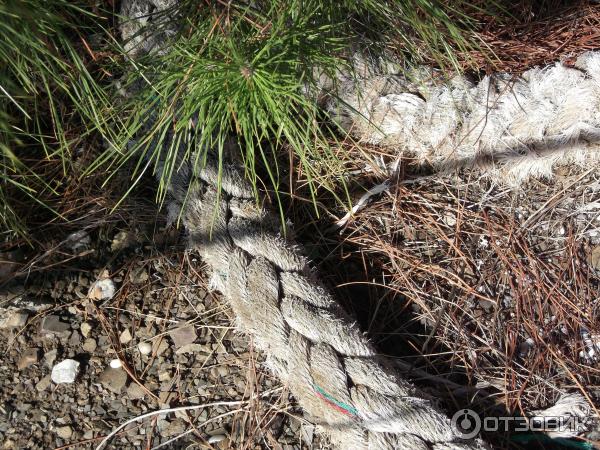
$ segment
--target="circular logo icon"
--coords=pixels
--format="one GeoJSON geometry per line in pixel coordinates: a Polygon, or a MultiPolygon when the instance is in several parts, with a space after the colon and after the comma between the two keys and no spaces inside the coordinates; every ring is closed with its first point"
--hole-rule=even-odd
{"type": "Polygon", "coordinates": [[[462,439],[471,439],[478,435],[478,434],[481,429],[481,420],[478,414],[472,410],[468,409],[464,409],[456,412],[451,419],[451,423],[453,428],[462,439]]]}

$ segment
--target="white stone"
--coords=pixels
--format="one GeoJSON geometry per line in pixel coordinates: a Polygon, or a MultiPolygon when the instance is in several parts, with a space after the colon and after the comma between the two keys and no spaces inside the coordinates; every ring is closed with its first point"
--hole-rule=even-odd
{"type": "Polygon", "coordinates": [[[57,384],[66,383],[70,383],[74,382],[79,372],[80,363],[78,361],[71,359],[66,359],[61,362],[57,364],[52,368],[51,377],[52,381],[57,384]]]}
{"type": "Polygon", "coordinates": [[[111,243],[111,251],[114,252],[125,249],[134,245],[137,241],[136,236],[133,232],[129,231],[119,231],[114,237],[111,243]]]}
{"type": "Polygon", "coordinates": [[[13,310],[8,312],[4,317],[0,317],[0,328],[19,328],[23,327],[26,323],[29,316],[28,312],[21,311],[17,311],[13,310]]]}
{"type": "Polygon", "coordinates": [[[120,359],[112,359],[109,364],[111,368],[117,369],[122,367],[122,361],[121,363],[120,359]]]}
{"type": "Polygon", "coordinates": [[[92,286],[88,295],[91,299],[96,300],[106,300],[110,299],[115,296],[116,291],[116,287],[113,281],[109,278],[105,278],[95,282],[92,286]]]}
{"type": "Polygon", "coordinates": [[[97,344],[96,340],[92,338],[89,338],[84,341],[82,348],[85,351],[89,353],[93,353],[96,349],[97,348],[97,344]]]}
{"type": "Polygon", "coordinates": [[[68,426],[61,426],[63,427],[58,427],[56,430],[57,435],[61,438],[65,440],[66,440],[70,439],[73,433],[73,431],[72,427],[68,426]]]}
{"type": "Polygon", "coordinates": [[[70,234],[65,241],[66,247],[76,254],[78,254],[85,250],[89,248],[92,242],[91,238],[87,232],[82,230],[70,234]]]}
{"type": "Polygon", "coordinates": [[[165,372],[160,372],[158,376],[159,381],[164,382],[162,381],[167,381],[171,379],[171,375],[169,371],[163,371],[165,372]]]}
{"type": "Polygon", "coordinates": [[[83,336],[87,338],[89,335],[92,329],[92,326],[87,322],[83,322],[80,326],[80,330],[83,336]]]}
{"type": "Polygon", "coordinates": [[[208,442],[209,444],[216,443],[223,441],[228,436],[221,434],[217,434],[209,437],[208,442]]]}
{"type": "Polygon", "coordinates": [[[152,351],[152,344],[148,342],[140,342],[138,345],[138,349],[141,354],[146,355],[150,354],[152,351]]]}
{"type": "Polygon", "coordinates": [[[125,329],[120,335],[119,339],[121,344],[127,344],[132,340],[132,336],[130,331],[128,330],[130,329],[125,329]]]}

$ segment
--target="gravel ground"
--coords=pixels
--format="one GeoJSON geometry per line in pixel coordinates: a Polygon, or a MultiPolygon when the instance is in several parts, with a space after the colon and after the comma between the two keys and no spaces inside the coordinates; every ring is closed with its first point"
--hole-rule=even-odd
{"type": "Polygon", "coordinates": [[[127,420],[161,409],[190,405],[192,409],[154,415],[126,426],[104,448],[152,449],[157,448],[266,448],[287,450],[324,447],[314,436],[314,430],[290,399],[287,391],[263,366],[262,356],[254,350],[250,339],[236,332],[232,324],[232,313],[220,297],[207,291],[200,263],[185,251],[162,253],[133,239],[132,231],[115,232],[111,243],[83,233],[71,236],[67,243],[71,251],[83,255],[81,261],[89,270],[44,271],[5,285],[0,294],[0,449],[96,448],[105,436],[127,420]],[[75,381],[56,383],[56,366],[76,364],[75,381]]]}

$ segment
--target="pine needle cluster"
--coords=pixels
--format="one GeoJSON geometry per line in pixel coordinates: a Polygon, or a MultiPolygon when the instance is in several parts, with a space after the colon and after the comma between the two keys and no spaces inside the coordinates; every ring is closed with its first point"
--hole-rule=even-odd
{"type": "MultiPolygon", "coordinates": [[[[451,67],[455,61],[454,52],[471,48],[472,5],[465,1],[449,2],[442,0],[343,0],[335,3],[318,0],[197,1],[182,0],[175,11],[164,12],[177,20],[177,31],[161,51],[133,61],[118,43],[117,30],[109,30],[92,5],[65,0],[6,0],[0,4],[0,22],[3,38],[0,42],[0,226],[10,235],[26,233],[26,220],[20,213],[28,204],[41,203],[46,194],[57,195],[55,188],[71,170],[75,148],[91,136],[100,137],[106,149],[87,169],[87,173],[106,169],[112,177],[125,166],[137,182],[145,172],[163,166],[157,199],[163,200],[170,178],[183,159],[192,158],[199,169],[209,150],[222,157],[227,139],[237,139],[246,173],[254,185],[267,184],[278,197],[282,191],[282,152],[287,152],[290,166],[299,167],[309,184],[314,202],[319,187],[338,192],[343,163],[329,145],[338,135],[320,109],[313,93],[323,73],[333,79],[339,70],[352,71],[352,53],[357,47],[370,52],[392,51],[408,63],[437,60],[440,66],[451,67]],[[88,42],[91,35],[101,35],[112,64],[94,69],[88,42]],[[39,161],[59,161],[63,171],[49,175],[39,169],[39,161]],[[116,94],[114,86],[118,80],[130,94],[126,99],[116,94]],[[111,74],[112,80],[99,82],[98,73],[111,74]]],[[[155,26],[169,26],[168,21],[157,21],[155,26]]]]}
{"type": "Polygon", "coordinates": [[[317,188],[324,187],[332,192],[336,190],[335,181],[343,165],[334,155],[329,144],[336,135],[319,109],[316,98],[305,93],[318,90],[319,77],[328,76],[334,80],[337,70],[351,71],[352,49],[358,46],[373,52],[400,49],[410,62],[417,63],[425,56],[443,66],[454,64],[453,50],[467,48],[472,45],[466,34],[472,20],[462,10],[462,1],[448,7],[444,2],[427,0],[405,1],[346,0],[339,2],[326,2],[319,0],[264,0],[250,2],[182,2],[178,11],[167,12],[184,23],[176,37],[164,47],[166,51],[149,55],[132,64],[128,90],[138,92],[130,100],[122,115],[127,118],[126,132],[117,148],[112,148],[99,159],[98,164],[108,163],[113,169],[135,160],[134,179],[146,170],[160,166],[159,199],[163,199],[171,176],[183,160],[194,158],[194,163],[200,170],[208,151],[217,153],[221,162],[225,144],[232,135],[237,139],[247,175],[255,187],[259,184],[259,168],[267,175],[269,184],[277,196],[281,191],[280,151],[284,143],[293,165],[299,167],[308,183],[314,202],[317,188]],[[134,138],[135,145],[125,145],[134,138]],[[144,87],[139,90],[140,79],[144,87]]]}

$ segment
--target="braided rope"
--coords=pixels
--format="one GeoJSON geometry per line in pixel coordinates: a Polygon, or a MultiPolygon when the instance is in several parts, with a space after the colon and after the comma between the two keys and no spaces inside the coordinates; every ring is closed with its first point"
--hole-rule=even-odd
{"type": "MultiPolygon", "coordinates": [[[[471,449],[486,448],[480,441],[462,442],[452,428],[449,418],[410,383],[399,378],[378,355],[365,337],[326,290],[312,276],[307,259],[302,256],[299,248],[286,241],[277,230],[278,220],[256,203],[251,187],[234,167],[227,166],[219,173],[215,159],[210,159],[197,173],[189,163],[180,164],[168,187],[179,209],[183,206],[182,221],[190,237],[190,246],[197,250],[211,271],[211,285],[223,293],[231,305],[241,329],[252,335],[258,347],[266,353],[268,365],[288,386],[301,405],[317,424],[323,427],[337,446],[344,449],[471,449]]],[[[134,19],[142,16],[147,21],[153,12],[171,6],[172,0],[132,0],[123,2],[121,15],[131,18],[121,30],[126,42],[142,43],[141,53],[155,50],[159,43],[143,29],[144,23],[134,19]],[[142,36],[142,42],[132,39],[142,36]]],[[[131,48],[130,55],[134,58],[138,53],[131,48]]]]}
{"type": "MultiPolygon", "coordinates": [[[[251,188],[234,166],[226,167],[220,180],[214,158],[198,172],[184,164],[172,180],[171,192],[181,208],[185,200],[183,223],[189,233],[191,247],[196,248],[210,268],[212,285],[223,293],[234,309],[240,328],[251,334],[260,348],[266,353],[270,368],[285,381],[303,408],[325,429],[340,449],[463,449],[486,448],[482,441],[461,442],[446,416],[420,390],[396,374],[313,275],[300,249],[283,239],[277,228],[278,220],[255,202],[251,188]]],[[[597,142],[600,138],[600,55],[591,52],[581,57],[574,68],[558,65],[545,69],[533,69],[514,81],[506,75],[488,77],[476,85],[461,77],[439,86],[424,71],[415,71],[410,77],[393,74],[388,64],[358,63],[358,80],[340,76],[339,97],[326,99],[326,107],[344,128],[365,141],[407,149],[441,168],[492,162],[492,170],[505,178],[519,181],[531,175],[548,175],[555,164],[592,162],[598,157],[597,142]]],[[[123,2],[123,16],[144,18],[128,22],[121,29],[125,38],[132,38],[131,57],[159,49],[163,37],[146,30],[138,34],[152,13],[173,6],[178,0],[132,0],[123,2]]],[[[330,80],[323,80],[325,89],[330,80]]]]}
{"type": "Polygon", "coordinates": [[[501,73],[488,76],[475,83],[463,75],[440,83],[433,76],[431,69],[421,67],[411,70],[403,70],[391,60],[367,60],[356,54],[355,73],[339,73],[335,85],[336,96],[322,95],[334,87],[333,80],[322,77],[322,92],[313,93],[325,99],[324,106],[341,127],[363,142],[393,147],[397,153],[406,152],[442,171],[465,167],[479,167],[489,175],[506,183],[517,185],[531,177],[550,177],[557,165],[587,167],[598,164],[600,156],[600,52],[588,52],[579,56],[573,65],[558,63],[547,67],[531,69],[519,76],[501,73]]]}
{"type": "Polygon", "coordinates": [[[251,187],[231,164],[223,168],[220,193],[215,178],[217,168],[214,159],[209,159],[206,166],[196,172],[190,165],[184,165],[173,179],[171,191],[180,205],[185,204],[182,214],[182,221],[190,236],[190,246],[197,250],[211,271],[211,283],[225,295],[235,313],[239,328],[252,335],[258,347],[266,353],[268,365],[288,386],[301,405],[317,424],[321,424],[336,445],[344,449],[469,449],[486,448],[480,441],[463,442],[453,428],[448,417],[411,383],[398,377],[377,353],[355,323],[350,320],[335,300],[312,274],[307,259],[301,255],[300,248],[285,240],[277,230],[278,221],[254,200],[251,187]]]}
{"type": "MultiPolygon", "coordinates": [[[[340,449],[477,449],[486,447],[479,441],[463,442],[452,427],[449,418],[412,384],[398,377],[375,351],[366,338],[327,291],[312,275],[307,259],[302,256],[300,248],[285,240],[278,231],[279,220],[256,203],[252,188],[234,166],[225,166],[220,173],[215,158],[210,158],[198,172],[189,162],[177,165],[178,171],[172,176],[169,188],[178,209],[182,209],[182,221],[190,237],[190,247],[195,248],[209,267],[212,287],[222,292],[229,302],[236,316],[239,328],[252,335],[257,345],[267,356],[267,364],[289,387],[292,393],[316,424],[320,425],[340,449]]],[[[139,15],[148,18],[153,12],[172,5],[172,0],[136,1],[123,3],[123,16],[133,18],[139,15]]],[[[159,43],[144,31],[142,24],[132,19],[122,31],[125,39],[135,35],[144,36],[142,52],[153,51],[159,43]]]]}

